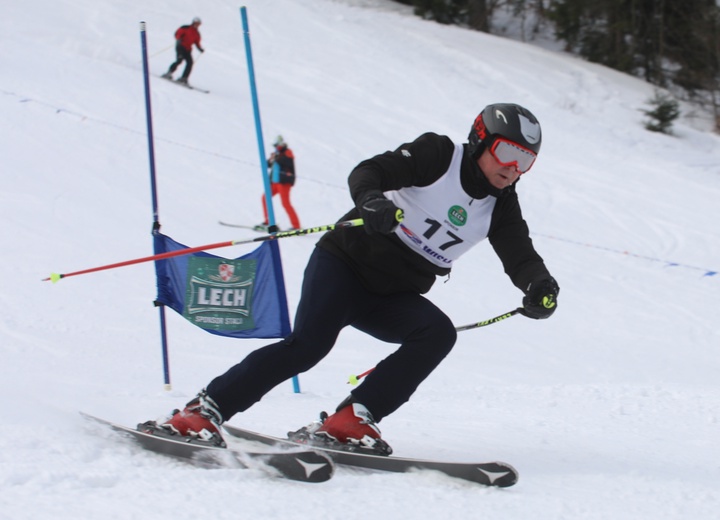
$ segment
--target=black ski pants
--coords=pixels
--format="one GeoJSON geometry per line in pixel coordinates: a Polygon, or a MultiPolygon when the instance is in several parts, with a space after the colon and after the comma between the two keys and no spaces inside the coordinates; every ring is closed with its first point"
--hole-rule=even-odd
{"type": "Polygon", "coordinates": [[[381,296],[367,291],[347,264],[332,254],[316,247],[306,267],[300,301],[297,308],[293,332],[286,339],[251,352],[244,360],[213,380],[207,387],[208,394],[217,404],[224,420],[249,408],[278,384],[313,367],[328,354],[333,347],[341,330],[349,325],[385,342],[400,344],[399,348],[379,363],[360,386],[351,391],[355,400],[365,405],[377,421],[392,413],[408,400],[420,384],[450,352],[456,341],[456,333],[453,323],[440,309],[420,294],[409,292],[381,296]]]}
{"type": "Polygon", "coordinates": [[[176,61],[170,66],[169,71],[170,73],[174,73],[175,71],[181,64],[184,60],[186,64],[185,68],[181,77],[185,79],[188,79],[192,69],[193,65],[193,61],[192,54],[191,50],[186,50],[182,45],[178,44],[176,46],[176,61]]]}

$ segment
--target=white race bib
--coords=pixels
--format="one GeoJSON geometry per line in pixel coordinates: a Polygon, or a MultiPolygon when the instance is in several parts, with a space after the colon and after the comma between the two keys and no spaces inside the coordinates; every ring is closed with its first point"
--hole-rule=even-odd
{"type": "Polygon", "coordinates": [[[385,196],[404,211],[404,219],[397,227],[395,233],[406,245],[427,260],[436,265],[450,269],[453,262],[472,247],[487,237],[493,212],[497,199],[489,195],[483,199],[473,199],[463,190],[460,179],[460,167],[464,151],[462,145],[456,145],[452,160],[448,169],[435,183],[426,187],[411,187],[398,190],[385,192],[385,196]]]}

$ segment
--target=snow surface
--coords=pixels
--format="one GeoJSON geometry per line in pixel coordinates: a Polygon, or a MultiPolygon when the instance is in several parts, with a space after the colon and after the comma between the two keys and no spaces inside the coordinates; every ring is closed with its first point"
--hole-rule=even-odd
{"type": "MultiPolygon", "coordinates": [[[[340,468],[330,482],[316,486],[274,479],[257,470],[199,469],[142,451],[81,419],[81,410],[129,425],[160,416],[188,401],[206,382],[267,341],[227,339],[210,335],[168,311],[172,390],[164,390],[152,263],[69,278],[58,283],[40,282],[52,272],[69,272],[152,254],[152,218],[139,23],[147,21],[151,73],[161,75],[173,60],[172,35],[177,26],[201,15],[204,53],[198,60],[190,82],[211,90],[210,96],[151,78],[160,217],[164,233],[191,246],[256,236],[217,225],[218,220],[259,223],[262,183],[238,4],[227,1],[37,0],[33,2],[3,2],[0,88],[2,160],[0,219],[3,227],[0,338],[0,389],[5,402],[0,431],[0,519],[140,518],[397,519],[413,518],[564,519],[711,519],[720,511],[719,274],[720,139],[687,117],[676,124],[674,137],[648,132],[641,125],[653,88],[636,79],[578,59],[522,43],[417,19],[407,8],[381,0],[251,0],[247,2],[265,142],[281,132],[296,153],[299,178],[292,197],[305,227],[333,222],[351,206],[345,179],[355,163],[433,130],[462,143],[477,112],[491,102],[517,102],[530,108],[543,124],[544,146],[537,164],[518,186],[536,246],[562,288],[555,317],[539,322],[518,316],[486,328],[462,332],[454,351],[405,406],[381,423],[383,434],[399,455],[454,460],[504,460],[516,466],[522,477],[513,489],[488,489],[431,473],[383,474],[340,468]]],[[[307,423],[348,395],[347,378],[371,367],[395,348],[348,328],[326,360],[300,378],[301,394],[287,381],[230,423],[278,435],[307,423]]],[[[522,296],[510,283],[488,244],[483,244],[460,259],[449,281],[439,280],[429,295],[461,326],[517,308],[522,296]]],[[[288,297],[294,311],[303,271],[316,236],[281,241],[288,297]]],[[[253,249],[243,246],[214,252],[234,258],[253,249]]],[[[275,205],[281,227],[289,224],[280,204],[275,205]]]]}

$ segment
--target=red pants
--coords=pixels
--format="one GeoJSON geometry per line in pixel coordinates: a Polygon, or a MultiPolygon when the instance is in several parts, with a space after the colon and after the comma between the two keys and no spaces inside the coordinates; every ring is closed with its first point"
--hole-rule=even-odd
{"type": "MultiPolygon", "coordinates": [[[[290,220],[291,226],[296,229],[300,229],[300,223],[297,215],[290,201],[290,191],[292,187],[290,184],[271,183],[271,195],[274,196],[279,193],[281,198],[281,202],[290,220]]],[[[264,216],[264,223],[269,223],[265,196],[261,198],[264,216]]]]}

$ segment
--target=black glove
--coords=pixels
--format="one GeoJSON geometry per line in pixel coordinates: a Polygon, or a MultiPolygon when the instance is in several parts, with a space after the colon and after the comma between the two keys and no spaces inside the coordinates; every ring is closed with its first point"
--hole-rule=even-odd
{"type": "Polygon", "coordinates": [[[559,287],[553,277],[541,280],[530,283],[526,291],[526,295],[523,299],[523,307],[520,313],[527,317],[535,319],[545,319],[551,316],[555,311],[557,307],[557,297],[559,293],[559,287]]]}
{"type": "Polygon", "coordinates": [[[394,230],[403,217],[403,211],[396,206],[393,202],[383,196],[381,192],[372,192],[364,198],[358,207],[360,214],[364,222],[364,228],[368,234],[378,233],[383,234],[388,234],[394,231],[394,230]]]}

